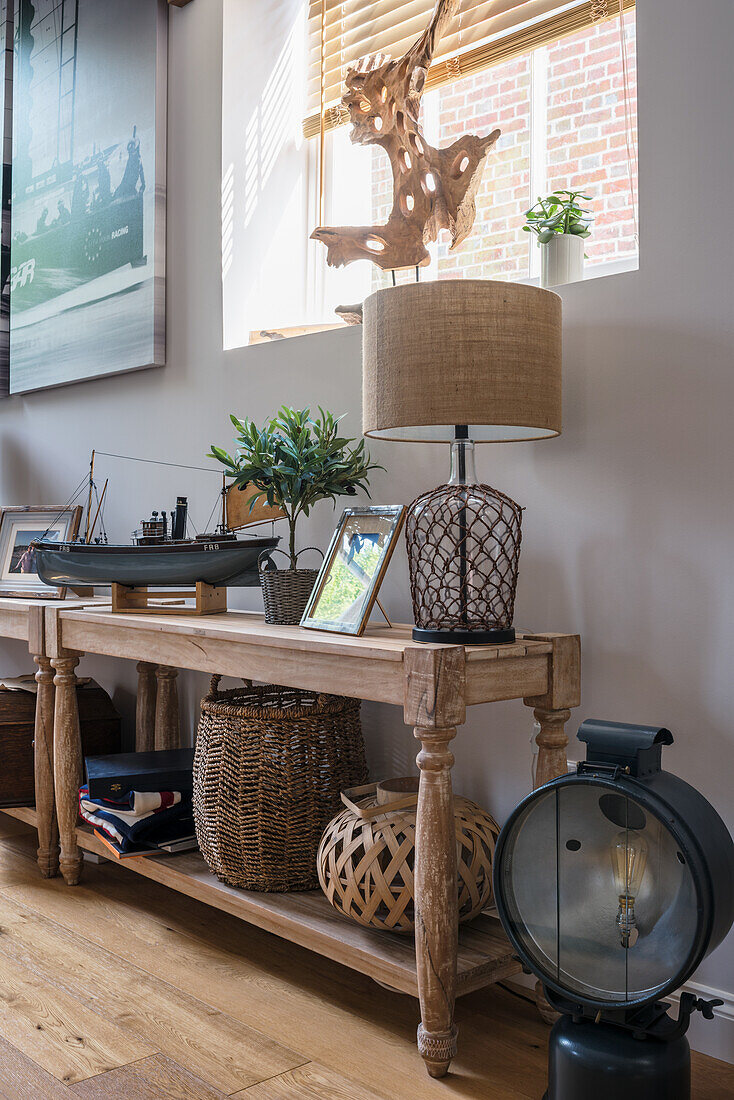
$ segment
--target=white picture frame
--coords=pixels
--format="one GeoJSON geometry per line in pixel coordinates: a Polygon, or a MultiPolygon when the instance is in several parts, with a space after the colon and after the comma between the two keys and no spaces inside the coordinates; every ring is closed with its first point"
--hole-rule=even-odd
{"type": "Polygon", "coordinates": [[[35,571],[34,567],[32,543],[42,538],[51,539],[60,542],[71,542],[76,538],[82,514],[82,506],[17,506],[0,508],[0,597],[16,597],[28,599],[64,599],[67,587],[53,587],[44,583],[35,571]]]}

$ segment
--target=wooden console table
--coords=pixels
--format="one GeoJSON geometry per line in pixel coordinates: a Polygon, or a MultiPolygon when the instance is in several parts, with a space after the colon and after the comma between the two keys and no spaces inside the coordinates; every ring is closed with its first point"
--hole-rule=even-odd
{"type": "MultiPolygon", "coordinates": [[[[5,811],[25,820],[30,820],[37,830],[39,841],[37,857],[42,877],[54,877],[59,872],[59,835],[56,816],[54,788],[53,739],[55,697],[54,672],[46,646],[46,608],[54,620],[56,610],[78,611],[82,608],[110,608],[108,597],[67,598],[64,602],[17,597],[0,598],[0,637],[24,642],[37,668],[35,676],[37,687],[34,734],[34,767],[35,809],[5,807],[5,811]]],[[[138,666],[138,695],[136,745],[137,750],[172,747],[179,743],[178,716],[177,669],[141,662],[138,666]]]]}
{"type": "Polygon", "coordinates": [[[45,641],[56,676],[54,751],[56,803],[60,836],[60,868],[70,886],[79,882],[82,863],[80,847],[103,854],[107,851],[94,835],[77,827],[77,799],[82,767],[76,699],[76,667],[84,653],[103,654],[153,664],[258,680],[399,705],[421,746],[416,760],[420,771],[415,860],[415,947],[403,938],[369,930],[340,917],[319,893],[259,894],[231,889],[211,875],[199,854],[141,857],[120,865],[366,973],[386,985],[419,997],[421,1013],[417,1045],[431,1076],[444,1076],[456,1052],[455,997],[507,977],[520,969],[497,920],[485,915],[458,931],[456,864],[450,746],[471,704],[519,698],[532,708],[539,723],[537,780],[539,784],[566,770],[566,722],[580,699],[580,643],[577,635],[522,635],[513,645],[465,647],[414,644],[408,627],[372,627],[360,638],[264,624],[262,615],[233,611],[208,617],[113,614],[97,607],[72,611],[59,607],[45,609],[45,641]]]}
{"type": "MultiPolygon", "coordinates": [[[[54,674],[46,648],[45,613],[47,608],[53,612],[61,606],[58,600],[51,601],[36,598],[9,597],[0,599],[0,638],[13,639],[24,642],[37,668],[35,678],[38,685],[35,716],[34,754],[36,809],[33,817],[39,837],[38,862],[42,875],[49,878],[58,873],[58,849],[59,841],[55,809],[53,773],[53,752],[54,674]]],[[[64,609],[73,610],[92,605],[103,606],[110,602],[102,598],[89,597],[65,600],[63,604],[64,609]]]]}

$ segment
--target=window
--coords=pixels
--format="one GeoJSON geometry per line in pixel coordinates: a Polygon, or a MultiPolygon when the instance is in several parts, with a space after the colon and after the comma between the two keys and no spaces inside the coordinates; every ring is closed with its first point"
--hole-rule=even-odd
{"type": "MultiPolygon", "coordinates": [[[[524,213],[537,198],[556,189],[582,189],[593,197],[590,205],[595,215],[592,236],[586,240],[586,278],[636,268],[638,254],[635,209],[637,184],[634,151],[636,139],[635,11],[625,10],[622,23],[629,80],[625,91],[619,16],[610,18],[426,92],[422,102],[424,132],[433,145],[446,145],[465,132],[483,134],[498,126],[503,135],[489,156],[477,198],[477,215],[471,235],[455,252],[449,251],[447,232],[431,247],[432,264],[421,272],[421,279],[462,277],[537,280],[541,257],[534,237],[523,231],[524,213]]],[[[348,125],[326,133],[324,165],[325,225],[384,224],[392,205],[392,176],[387,156],[377,147],[354,147],[349,142],[348,125]]],[[[328,319],[337,305],[361,300],[369,291],[391,284],[392,276],[364,260],[327,274],[323,281],[323,313],[328,319]]]]}
{"type": "MultiPolygon", "coordinates": [[[[239,0],[224,0],[222,219],[224,347],[341,324],[334,308],[360,303],[371,290],[391,283],[391,275],[364,259],[338,269],[327,267],[325,246],[308,238],[315,226],[377,225],[385,221],[392,205],[392,174],[388,158],[380,147],[353,145],[339,101],[345,71],[367,52],[382,49],[399,58],[427,26],[435,0],[278,0],[277,17],[252,21],[250,7],[239,0]]],[[[448,26],[429,72],[422,101],[422,124],[429,142],[442,147],[464,133],[486,134],[498,126],[503,134],[488,158],[478,195],[476,220],[469,238],[453,253],[444,234],[430,248],[432,260],[420,278],[476,277],[534,281],[539,275],[540,253],[534,238],[523,232],[524,213],[539,195],[558,188],[588,188],[596,219],[587,245],[586,277],[637,267],[635,17],[632,0],[461,0],[458,17],[448,26]]]]}

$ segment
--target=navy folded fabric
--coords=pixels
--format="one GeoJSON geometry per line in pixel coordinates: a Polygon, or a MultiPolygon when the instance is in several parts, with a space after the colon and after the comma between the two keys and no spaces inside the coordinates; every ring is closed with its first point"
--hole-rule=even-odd
{"type": "Polygon", "coordinates": [[[119,845],[121,852],[128,852],[140,847],[154,846],[178,836],[194,832],[193,810],[190,795],[184,796],[181,802],[138,819],[131,823],[128,813],[123,817],[102,805],[96,805],[93,812],[82,805],[83,800],[89,806],[87,787],[80,788],[80,816],[91,825],[101,830],[119,845]]]}

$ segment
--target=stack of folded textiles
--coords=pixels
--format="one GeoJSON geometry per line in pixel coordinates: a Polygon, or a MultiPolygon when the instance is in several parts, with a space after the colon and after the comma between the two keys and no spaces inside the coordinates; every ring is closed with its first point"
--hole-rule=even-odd
{"type": "Polygon", "coordinates": [[[86,784],[80,788],[79,807],[80,817],[94,827],[96,835],[106,843],[118,857],[148,853],[166,846],[168,851],[178,847],[195,847],[192,802],[191,792],[164,791],[154,792],[129,791],[116,800],[105,798],[89,798],[89,788],[86,784]]]}

